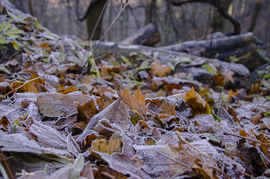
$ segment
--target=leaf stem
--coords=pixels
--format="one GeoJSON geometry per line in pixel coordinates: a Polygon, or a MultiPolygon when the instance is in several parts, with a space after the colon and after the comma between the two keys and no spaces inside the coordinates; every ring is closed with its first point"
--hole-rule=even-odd
{"type": "Polygon", "coordinates": [[[193,146],[188,142],[184,139],[178,131],[176,131],[176,133],[182,141],[183,141],[187,144],[192,148],[205,156],[211,159],[213,159],[211,157],[199,150],[193,146]]]}

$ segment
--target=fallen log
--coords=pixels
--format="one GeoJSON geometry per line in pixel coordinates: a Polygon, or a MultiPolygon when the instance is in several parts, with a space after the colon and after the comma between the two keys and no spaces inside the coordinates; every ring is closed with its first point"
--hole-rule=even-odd
{"type": "Polygon", "coordinates": [[[158,49],[165,50],[169,50],[179,52],[187,52],[192,49],[199,47],[206,49],[206,52],[202,55],[209,58],[217,58],[223,61],[230,62],[230,57],[236,55],[237,59],[238,59],[237,63],[240,63],[244,65],[251,71],[266,63],[266,62],[257,51],[257,41],[252,33],[244,33],[246,34],[235,35],[237,36],[224,37],[215,39],[196,41],[189,41],[179,44],[177,44],[161,47],[158,49]]]}
{"type": "Polygon", "coordinates": [[[242,47],[247,45],[254,44],[255,44],[255,40],[253,34],[254,33],[248,33],[244,34],[221,38],[207,40],[195,41],[190,41],[184,42],[180,44],[176,44],[167,46],[161,47],[158,49],[166,50],[170,50],[178,52],[183,52],[186,50],[184,49],[190,48],[199,47],[197,46],[203,47],[207,49],[207,51],[220,52],[225,52],[234,49],[242,47]]]}
{"type": "Polygon", "coordinates": [[[143,27],[136,32],[131,35],[125,39],[120,42],[123,44],[135,44],[149,46],[153,46],[162,39],[159,32],[155,24],[151,23],[149,23],[149,24],[143,27]]]}
{"type": "MultiPolygon", "coordinates": [[[[194,56],[184,53],[171,51],[169,50],[165,50],[158,48],[148,47],[140,45],[125,45],[112,42],[101,42],[99,46],[95,52],[94,56],[99,56],[107,53],[111,53],[120,54],[126,56],[130,56],[134,54],[142,54],[149,58],[153,59],[157,59],[161,64],[166,64],[174,67],[174,73],[184,72],[191,75],[194,79],[204,84],[209,84],[213,86],[215,85],[215,81],[213,79],[214,75],[208,71],[203,68],[203,65],[213,66],[213,68],[224,72],[228,69],[229,63],[216,59],[211,59],[203,57],[194,56]]],[[[232,63],[230,68],[233,73],[233,78],[235,79],[234,84],[227,84],[231,87],[234,86],[234,89],[244,88],[249,89],[249,80],[250,73],[248,69],[244,65],[240,64],[232,63]]],[[[93,48],[100,42],[98,41],[93,41],[93,48]]]]}

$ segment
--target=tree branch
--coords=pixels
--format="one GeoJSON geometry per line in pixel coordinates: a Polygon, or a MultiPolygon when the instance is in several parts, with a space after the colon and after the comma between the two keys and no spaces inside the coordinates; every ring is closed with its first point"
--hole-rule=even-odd
{"type": "Polygon", "coordinates": [[[222,16],[230,21],[234,27],[234,33],[231,35],[239,35],[241,32],[241,27],[239,22],[234,18],[230,15],[228,13],[221,5],[220,1],[218,0],[167,0],[175,6],[182,6],[183,4],[192,3],[207,3],[212,5],[217,8],[217,9],[222,16]]]}

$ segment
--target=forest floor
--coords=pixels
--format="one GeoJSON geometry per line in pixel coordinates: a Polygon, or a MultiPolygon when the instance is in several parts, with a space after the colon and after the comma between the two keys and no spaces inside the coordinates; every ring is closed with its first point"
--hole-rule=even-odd
{"type": "Polygon", "coordinates": [[[100,56],[94,56],[91,52],[91,46],[85,41],[76,41],[67,37],[59,37],[40,25],[36,19],[29,15],[13,10],[7,5],[2,10],[0,29],[1,62],[0,69],[1,74],[0,81],[1,100],[0,107],[0,146],[1,150],[0,161],[0,170],[3,178],[90,178],[208,178],[265,178],[270,177],[270,116],[270,102],[268,82],[256,83],[248,92],[244,89],[233,90],[224,88],[227,80],[233,82],[233,77],[229,74],[219,78],[221,85],[211,85],[199,83],[184,73],[174,73],[172,67],[168,65],[161,65],[158,60],[151,58],[145,54],[132,53],[128,57],[121,54],[104,53],[100,56]]]}

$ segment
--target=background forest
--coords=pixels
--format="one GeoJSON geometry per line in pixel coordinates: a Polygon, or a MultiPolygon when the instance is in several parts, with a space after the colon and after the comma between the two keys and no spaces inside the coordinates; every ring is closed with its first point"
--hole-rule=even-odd
{"type": "MultiPolygon", "coordinates": [[[[163,46],[191,40],[205,39],[208,34],[218,31],[228,33],[232,31],[233,27],[228,20],[223,19],[214,6],[206,3],[191,3],[180,6],[174,6],[166,0],[129,0],[129,6],[121,15],[108,34],[106,35],[105,40],[117,42],[124,39],[151,21],[157,24],[162,40],[156,45],[163,46]]],[[[17,8],[38,18],[39,22],[56,34],[63,35],[75,35],[83,39],[88,39],[86,21],[78,20],[84,16],[91,1],[75,0],[29,0],[25,1],[19,0],[10,0],[17,8]]],[[[269,32],[270,26],[270,21],[268,20],[270,16],[270,1],[266,0],[227,0],[223,2],[223,8],[227,10],[229,14],[233,16],[240,22],[242,32],[252,31],[259,39],[263,40],[269,49],[270,36],[269,32]],[[252,22],[252,17],[256,11],[258,15],[253,18],[255,25],[252,22]],[[257,3],[257,9],[255,7],[257,3]]],[[[122,4],[121,0],[110,0],[102,21],[103,31],[108,27],[121,8],[122,4]]]]}

